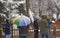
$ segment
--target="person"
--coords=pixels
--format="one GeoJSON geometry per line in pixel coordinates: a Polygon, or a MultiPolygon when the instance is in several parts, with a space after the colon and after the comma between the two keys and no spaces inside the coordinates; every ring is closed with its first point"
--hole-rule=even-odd
{"type": "Polygon", "coordinates": [[[41,19],[39,21],[39,25],[42,38],[47,37],[45,38],[49,38],[48,29],[48,23],[46,17],[47,19],[46,15],[41,15],[41,19]]]}
{"type": "Polygon", "coordinates": [[[18,26],[19,30],[19,38],[26,38],[27,28],[29,26],[18,26]]]}
{"type": "Polygon", "coordinates": [[[51,19],[50,16],[47,16],[48,26],[49,35],[51,38],[50,31],[50,27],[51,23],[52,23],[50,19],[51,19]]]}
{"type": "Polygon", "coordinates": [[[3,29],[5,33],[6,37],[6,38],[10,38],[10,24],[8,19],[6,19],[6,23],[4,28],[3,29]]]}
{"type": "Polygon", "coordinates": [[[26,35],[27,37],[28,28],[30,24],[30,23],[28,25],[28,22],[29,22],[31,21],[27,19],[31,19],[29,17],[25,16],[21,13],[21,17],[20,21],[18,25],[19,33],[19,38],[27,38],[26,35]],[[27,21],[27,20],[28,20],[28,21],[27,21]]]}
{"type": "Polygon", "coordinates": [[[39,24],[38,26],[38,20],[36,19],[33,24],[34,24],[34,38],[38,38],[38,28],[39,24]]]}
{"type": "Polygon", "coordinates": [[[47,16],[48,26],[48,30],[50,30],[50,25],[51,23],[50,18],[51,17],[47,16]]]}
{"type": "Polygon", "coordinates": [[[38,31],[39,27],[38,29],[39,25],[39,17],[40,19],[39,15],[35,15],[33,16],[34,20],[33,24],[34,28],[34,38],[38,38],[38,34],[40,33],[38,31]]]}

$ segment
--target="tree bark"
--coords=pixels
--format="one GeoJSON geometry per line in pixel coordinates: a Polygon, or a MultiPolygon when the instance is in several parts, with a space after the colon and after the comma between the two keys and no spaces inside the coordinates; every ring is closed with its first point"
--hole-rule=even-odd
{"type": "Polygon", "coordinates": [[[29,16],[29,9],[30,3],[29,5],[29,0],[26,0],[26,15],[29,16]]]}

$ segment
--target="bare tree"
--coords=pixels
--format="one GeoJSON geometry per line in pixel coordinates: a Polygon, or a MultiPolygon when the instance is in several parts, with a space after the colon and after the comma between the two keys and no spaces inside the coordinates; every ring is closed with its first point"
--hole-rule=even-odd
{"type": "Polygon", "coordinates": [[[38,13],[39,14],[41,15],[41,13],[46,13],[50,14],[50,16],[54,13],[58,13],[56,6],[56,2],[55,4],[56,1],[54,0],[30,0],[30,6],[31,10],[35,13],[35,17],[38,13]]]}

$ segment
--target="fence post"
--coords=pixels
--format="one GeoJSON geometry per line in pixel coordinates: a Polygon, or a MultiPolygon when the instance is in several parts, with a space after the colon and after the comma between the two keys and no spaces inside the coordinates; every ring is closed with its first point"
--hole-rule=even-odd
{"type": "Polygon", "coordinates": [[[2,25],[0,25],[0,38],[2,38],[2,25]]]}

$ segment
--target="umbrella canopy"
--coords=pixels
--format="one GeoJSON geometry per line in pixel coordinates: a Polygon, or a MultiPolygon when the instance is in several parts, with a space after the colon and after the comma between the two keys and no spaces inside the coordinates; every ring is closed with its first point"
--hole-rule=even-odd
{"type": "Polygon", "coordinates": [[[18,16],[14,18],[13,17],[12,22],[14,24],[19,25],[20,20],[20,16],[18,16]]]}
{"type": "Polygon", "coordinates": [[[25,26],[29,25],[31,21],[30,22],[30,18],[24,15],[22,15],[20,19],[19,26],[25,26]]]}
{"type": "Polygon", "coordinates": [[[12,23],[17,25],[18,26],[26,26],[30,24],[31,23],[30,18],[24,15],[20,15],[22,16],[18,16],[12,19],[12,23]]]}

